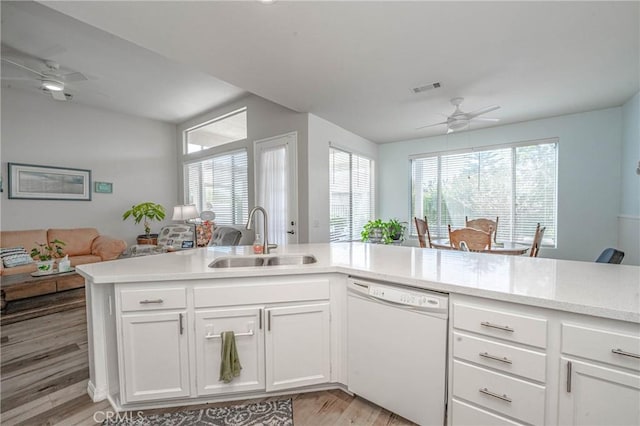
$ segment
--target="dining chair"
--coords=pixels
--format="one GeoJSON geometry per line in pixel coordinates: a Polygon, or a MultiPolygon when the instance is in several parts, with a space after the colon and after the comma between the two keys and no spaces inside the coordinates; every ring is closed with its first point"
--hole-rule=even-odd
{"type": "Polygon", "coordinates": [[[414,217],[414,221],[416,226],[419,244],[421,248],[432,248],[430,232],[428,226],[427,219],[425,215],[424,220],[414,217]],[[424,239],[426,235],[426,240],[424,239]]]}
{"type": "Polygon", "coordinates": [[[469,227],[453,230],[451,228],[451,224],[448,225],[449,233],[449,240],[450,244],[453,249],[461,250],[466,245],[468,251],[482,251],[491,249],[491,233],[492,229],[488,232],[473,228],[467,228],[469,227]],[[462,242],[466,243],[461,246],[462,242]]]}
{"type": "Polygon", "coordinates": [[[620,264],[624,258],[625,252],[612,248],[606,248],[594,262],[601,263],[620,264]]]}
{"type": "Polygon", "coordinates": [[[539,250],[540,246],[546,227],[542,227],[541,228],[540,223],[538,223],[536,229],[533,241],[530,250],[530,257],[538,257],[539,250]]]}
{"type": "Polygon", "coordinates": [[[494,233],[493,236],[493,241],[496,242],[497,230],[499,219],[499,217],[496,217],[495,221],[491,220],[492,219],[481,218],[469,220],[467,216],[465,216],[465,227],[478,229],[487,232],[491,232],[491,227],[494,233]]]}

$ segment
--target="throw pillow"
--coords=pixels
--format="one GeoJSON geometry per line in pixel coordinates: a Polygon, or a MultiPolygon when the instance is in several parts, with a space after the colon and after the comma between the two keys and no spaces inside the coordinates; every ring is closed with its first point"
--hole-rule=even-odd
{"type": "Polygon", "coordinates": [[[2,260],[4,267],[8,268],[23,265],[28,264],[33,262],[33,260],[23,247],[15,247],[11,248],[4,248],[0,249],[0,257],[2,260]]]}

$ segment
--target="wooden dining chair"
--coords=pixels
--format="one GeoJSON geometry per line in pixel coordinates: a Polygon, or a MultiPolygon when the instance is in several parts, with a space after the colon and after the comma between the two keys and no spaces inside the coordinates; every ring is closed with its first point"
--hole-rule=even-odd
{"type": "Polygon", "coordinates": [[[454,249],[461,250],[461,242],[464,242],[469,251],[483,251],[491,249],[491,233],[492,229],[488,232],[473,228],[467,228],[469,227],[453,230],[451,229],[451,225],[448,225],[449,233],[449,239],[451,247],[454,249]]]}
{"type": "Polygon", "coordinates": [[[414,221],[416,226],[419,244],[421,248],[432,248],[431,239],[430,233],[426,216],[425,215],[424,220],[414,217],[414,221]],[[426,235],[426,240],[424,239],[426,235]]]}
{"type": "Polygon", "coordinates": [[[499,217],[496,217],[495,221],[491,220],[492,219],[481,218],[469,220],[467,216],[465,216],[465,227],[478,229],[487,232],[491,232],[491,227],[494,233],[493,236],[493,241],[497,243],[497,230],[499,219],[499,217]]]}
{"type": "Polygon", "coordinates": [[[533,241],[530,250],[530,257],[537,257],[538,255],[539,249],[546,227],[542,227],[541,228],[540,223],[538,223],[536,229],[533,241]]]}

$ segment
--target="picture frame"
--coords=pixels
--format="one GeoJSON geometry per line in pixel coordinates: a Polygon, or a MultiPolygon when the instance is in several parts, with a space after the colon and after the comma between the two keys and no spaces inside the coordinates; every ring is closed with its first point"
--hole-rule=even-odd
{"type": "Polygon", "coordinates": [[[8,163],[8,199],[58,200],[91,201],[91,170],[40,165],[13,163],[8,163]]]}
{"type": "Polygon", "coordinates": [[[111,194],[113,191],[113,184],[110,182],[100,182],[96,181],[94,184],[94,192],[97,193],[107,193],[111,194]]]}

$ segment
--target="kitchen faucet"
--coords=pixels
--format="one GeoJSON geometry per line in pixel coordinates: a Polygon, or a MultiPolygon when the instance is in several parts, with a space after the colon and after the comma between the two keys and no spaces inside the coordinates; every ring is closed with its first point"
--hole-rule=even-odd
{"type": "Polygon", "coordinates": [[[264,230],[263,251],[264,254],[269,254],[271,249],[277,248],[277,244],[268,244],[268,216],[266,210],[260,206],[256,206],[250,211],[246,227],[247,230],[251,230],[253,217],[256,211],[259,210],[263,213],[263,226],[264,230]]]}

